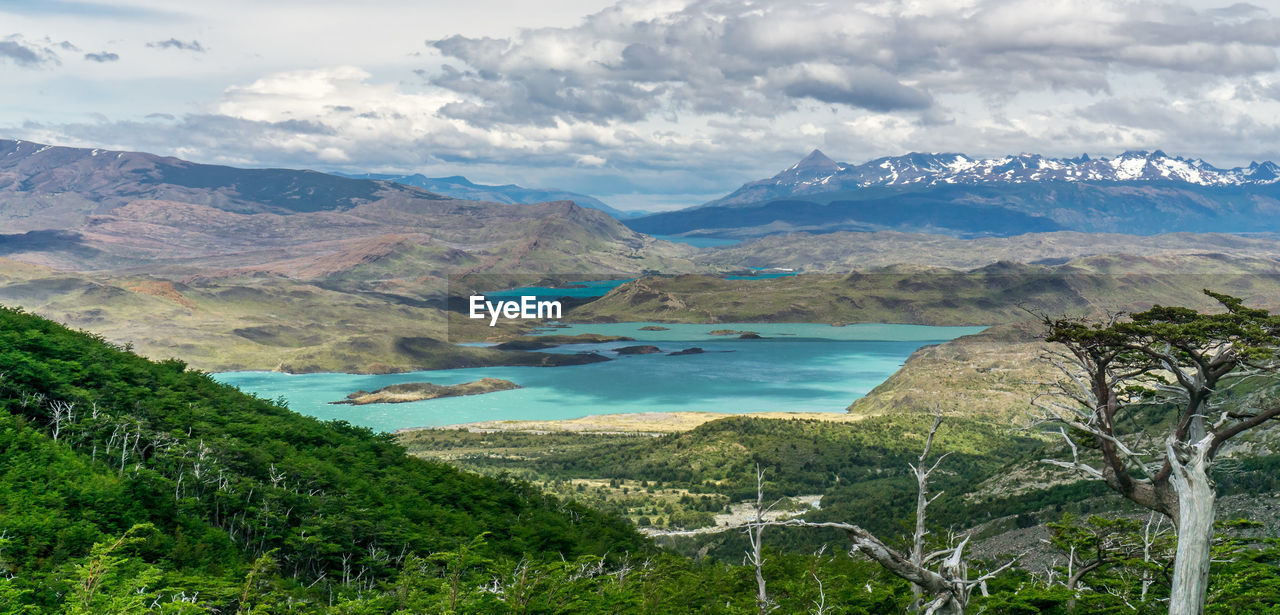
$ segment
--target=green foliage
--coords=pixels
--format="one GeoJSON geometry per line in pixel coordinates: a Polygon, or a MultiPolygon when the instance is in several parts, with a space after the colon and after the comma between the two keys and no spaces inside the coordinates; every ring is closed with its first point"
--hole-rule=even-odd
{"type": "Polygon", "coordinates": [[[124,615],[150,613],[149,604],[159,599],[154,585],[162,576],[159,569],[122,553],[143,542],[145,534],[155,532],[154,526],[144,524],[135,526],[116,539],[95,544],[86,560],[73,566],[71,591],[64,603],[66,615],[95,615],[101,613],[124,615]]]}
{"type": "MultiPolygon", "coordinates": [[[[445,465],[412,458],[390,437],[339,422],[322,423],[216,383],[178,361],[152,362],[19,311],[0,310],[0,491],[0,615],[98,614],[379,615],[490,613],[696,613],[734,615],[756,613],[753,570],[731,562],[742,553],[730,535],[719,546],[726,558],[687,558],[655,551],[621,520],[544,494],[528,483],[464,473],[445,465]]],[[[751,469],[757,462],[769,470],[766,491],[780,495],[825,494],[821,515],[875,525],[894,538],[915,494],[906,463],[916,458],[927,424],[919,417],[889,415],[849,425],[808,421],[761,421],[738,416],[669,437],[593,440],[533,460],[531,476],[551,479],[563,492],[589,492],[575,477],[610,478],[640,498],[668,498],[647,513],[675,525],[703,523],[730,500],[754,493],[751,469]]],[[[833,613],[902,613],[911,599],[909,587],[867,560],[845,554],[843,536],[772,532],[764,572],[779,613],[804,613],[823,603],[833,613]],[[798,547],[827,540],[837,549],[809,556],[798,547]]],[[[1218,546],[1211,585],[1210,613],[1275,611],[1280,547],[1244,528],[1218,546]]],[[[1023,455],[1036,455],[1040,444],[989,423],[946,423],[934,446],[951,454],[933,484],[956,495],[1023,455]]],[[[1063,613],[1070,594],[1014,569],[990,581],[990,595],[973,603],[985,613],[1063,613]]],[[[973,520],[973,506],[1027,509],[1052,501],[1071,502],[1085,496],[1064,486],[1058,495],[963,501],[950,495],[937,506],[939,526],[973,520]]],[[[1128,612],[1113,594],[1097,590],[1133,581],[1127,564],[1106,572],[1078,597],[1078,612],[1128,612]]],[[[1088,542],[1087,535],[1063,531],[1063,540],[1088,542]]],[[[489,470],[521,469],[494,461],[489,470]]],[[[1270,471],[1267,457],[1253,471],[1270,471]]],[[[1116,522],[1115,533],[1133,530],[1116,522]]]]}
{"type": "Polygon", "coordinates": [[[1274,613],[1280,611],[1280,539],[1256,537],[1258,524],[1238,521],[1218,525],[1228,534],[1219,536],[1213,551],[1213,565],[1208,594],[1207,614],[1220,615],[1239,613],[1274,613]]]}
{"type": "Polygon", "coordinates": [[[225,608],[243,601],[239,589],[246,570],[259,572],[250,586],[257,587],[265,574],[278,591],[299,597],[347,586],[370,588],[393,577],[406,554],[453,550],[488,531],[482,547],[487,557],[543,559],[644,551],[649,547],[624,522],[542,494],[528,484],[462,473],[446,465],[411,458],[388,436],[339,422],[323,423],[220,384],[177,361],[152,362],[106,344],[100,339],[15,310],[0,310],[0,488],[0,533],[7,539],[0,556],[10,579],[2,591],[33,606],[99,612],[108,607],[127,613],[157,601],[159,588],[176,583],[225,608]],[[268,553],[275,565],[270,575],[259,565],[268,553]],[[113,586],[128,596],[105,592],[113,586]]]}

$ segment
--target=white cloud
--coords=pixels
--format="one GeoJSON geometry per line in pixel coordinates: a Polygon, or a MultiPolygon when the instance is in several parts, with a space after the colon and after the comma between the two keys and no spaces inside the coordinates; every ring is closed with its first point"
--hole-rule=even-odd
{"type": "Polygon", "coordinates": [[[12,23],[25,34],[7,42],[48,51],[43,64],[15,47],[0,68],[26,99],[0,108],[0,124],[15,136],[74,144],[143,149],[208,161],[334,169],[466,174],[478,180],[561,187],[640,204],[648,193],[662,207],[675,198],[725,191],[789,165],[815,146],[850,162],[916,150],[995,155],[1016,152],[1109,154],[1133,147],[1158,148],[1226,164],[1275,155],[1280,128],[1280,21],[1258,6],[1169,3],[1150,0],[870,0],[855,3],[788,0],[581,1],[571,13],[548,14],[491,0],[475,0],[444,13],[397,1],[369,9],[335,2],[313,8],[301,24],[296,3],[192,5],[170,15],[158,0],[126,2],[145,16],[106,15],[116,24],[109,39],[94,22],[69,15],[18,15],[12,23]],[[55,64],[63,37],[91,49],[120,51],[119,61],[55,64]],[[197,40],[205,53],[180,53],[146,44],[173,40],[188,46],[197,40]]]}

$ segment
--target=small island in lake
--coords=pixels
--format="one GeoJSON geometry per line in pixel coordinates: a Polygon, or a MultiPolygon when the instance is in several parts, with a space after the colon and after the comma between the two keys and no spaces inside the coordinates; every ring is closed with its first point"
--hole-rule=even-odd
{"type": "Polygon", "coordinates": [[[679,356],[697,354],[701,354],[705,352],[702,348],[698,347],[691,347],[686,349],[685,349],[668,353],[670,357],[671,356],[679,356]]]}
{"type": "Polygon", "coordinates": [[[753,331],[749,331],[728,329],[717,329],[709,332],[709,335],[722,336],[737,336],[754,335],[758,336],[759,334],[753,331]]]}
{"type": "Polygon", "coordinates": [[[666,331],[671,329],[666,327],[654,325],[649,325],[647,326],[640,327],[639,331],[666,331]]]}
{"type": "Polygon", "coordinates": [[[648,345],[638,345],[634,346],[628,346],[614,349],[613,352],[623,355],[652,354],[658,353],[662,351],[656,346],[648,345]]]}
{"type": "Polygon", "coordinates": [[[538,350],[566,344],[584,344],[627,341],[635,341],[634,338],[616,335],[608,335],[592,333],[583,333],[574,335],[555,334],[517,337],[494,346],[494,348],[501,350],[538,350]]]}
{"type": "Polygon", "coordinates": [[[453,385],[439,385],[427,382],[394,384],[371,392],[361,390],[348,395],[346,399],[329,403],[336,404],[362,405],[376,403],[400,403],[450,397],[480,394],[522,388],[513,382],[501,379],[485,377],[480,380],[453,385]]]}

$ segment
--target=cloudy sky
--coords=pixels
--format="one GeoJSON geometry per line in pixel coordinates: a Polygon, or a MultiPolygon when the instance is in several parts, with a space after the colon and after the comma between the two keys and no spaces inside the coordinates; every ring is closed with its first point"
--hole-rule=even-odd
{"type": "Polygon", "coordinates": [[[58,144],[141,150],[204,162],[362,172],[419,172],[432,176],[463,174],[476,181],[568,189],[593,194],[620,208],[662,209],[697,204],[789,166],[815,147],[847,163],[913,151],[957,151],[979,156],[1018,153],[1115,155],[1126,149],[1158,149],[1227,166],[1280,156],[1280,2],[1104,0],[673,0],[621,1],[380,0],[361,3],[293,0],[184,3],[155,0],[0,0],[0,136],[58,144]]]}

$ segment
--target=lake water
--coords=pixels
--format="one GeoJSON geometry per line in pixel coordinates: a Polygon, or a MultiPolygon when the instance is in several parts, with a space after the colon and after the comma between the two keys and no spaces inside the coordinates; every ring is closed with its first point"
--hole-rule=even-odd
{"type": "Polygon", "coordinates": [[[213,375],[218,380],[266,398],[284,397],[293,410],[324,419],[341,419],[381,431],[492,420],[545,420],[627,412],[696,411],[739,413],[766,411],[802,411],[839,412],[893,374],[916,348],[979,332],[985,327],[940,327],[870,324],[839,327],[817,324],[662,324],[667,331],[640,331],[641,327],[657,323],[580,324],[548,332],[558,334],[595,333],[633,337],[638,341],[560,346],[547,352],[599,351],[613,361],[566,367],[496,367],[443,370],[385,375],[362,375],[331,373],[293,375],[271,372],[232,372],[213,375]],[[522,385],[521,389],[486,394],[396,404],[328,405],[357,390],[372,390],[392,384],[410,382],[456,384],[484,377],[502,378],[522,385]],[[618,356],[612,349],[637,344],[657,345],[663,354],[618,356]],[[766,339],[739,339],[735,336],[713,336],[708,333],[721,328],[757,332],[766,339]],[[697,346],[706,353],[671,357],[665,353],[697,346]]]}
{"type": "Polygon", "coordinates": [[[652,235],[653,238],[679,243],[684,243],[698,248],[721,247],[739,244],[743,240],[708,237],[704,237],[694,236],[690,237],[674,235],[652,235]]]}
{"type": "Polygon", "coordinates": [[[600,297],[617,287],[627,282],[633,281],[637,278],[627,279],[599,280],[578,282],[569,287],[526,286],[503,290],[485,292],[486,298],[518,298],[522,296],[536,296],[542,298],[549,298],[570,297],[581,298],[600,297]]]}
{"type": "MultiPolygon", "coordinates": [[[[626,279],[598,280],[576,282],[569,286],[528,286],[485,292],[485,297],[508,299],[526,296],[533,296],[543,299],[551,299],[567,297],[580,298],[601,297],[621,285],[635,280],[636,278],[626,279]]],[[[794,276],[800,272],[792,270],[780,270],[757,267],[746,267],[756,272],[746,275],[723,275],[721,279],[732,280],[760,280],[794,276]]]]}

